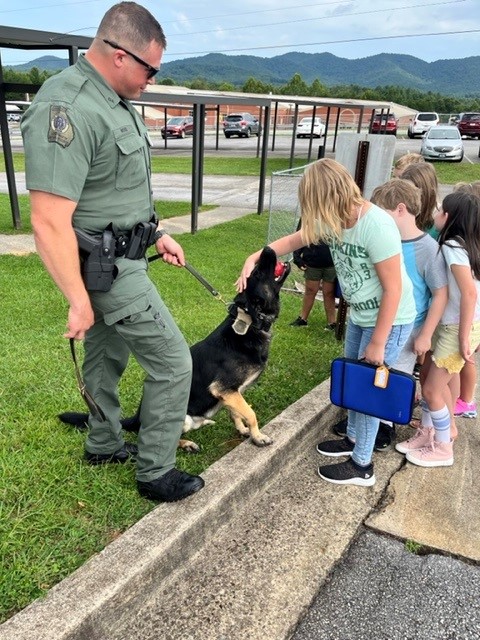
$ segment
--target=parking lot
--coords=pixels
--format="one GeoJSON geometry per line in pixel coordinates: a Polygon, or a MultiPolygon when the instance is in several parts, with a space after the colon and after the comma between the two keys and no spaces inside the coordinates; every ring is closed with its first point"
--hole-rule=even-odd
{"type": "MultiPolygon", "coordinates": [[[[222,155],[238,156],[250,156],[255,154],[258,147],[259,139],[255,136],[247,138],[232,137],[228,139],[220,132],[218,138],[218,151],[216,147],[216,139],[215,130],[207,129],[205,137],[205,155],[214,155],[218,153],[222,155]]],[[[164,142],[158,128],[149,131],[152,142],[152,151],[156,156],[166,152],[177,156],[191,155],[192,145],[192,136],[182,139],[169,138],[164,142]]],[[[277,130],[275,134],[274,147],[272,151],[273,137],[273,130],[270,129],[269,156],[289,156],[292,146],[292,130],[277,130]]],[[[409,139],[405,131],[401,130],[396,138],[395,159],[409,152],[420,152],[421,138],[409,139]]],[[[480,141],[476,139],[463,139],[465,152],[463,163],[480,164],[479,154],[480,141]]],[[[319,146],[326,145],[325,155],[331,155],[333,146],[333,136],[328,134],[326,142],[324,138],[316,138],[312,139],[311,160],[317,159],[319,146]]],[[[9,122],[10,137],[13,150],[20,150],[22,146],[19,124],[14,122],[9,122]]],[[[294,156],[307,158],[310,142],[310,138],[293,139],[295,147],[294,156]]],[[[340,131],[338,135],[343,135],[344,131],[340,131]]]]}
{"type": "MultiPolygon", "coordinates": [[[[227,140],[221,132],[218,137],[218,153],[226,155],[250,155],[256,152],[258,141],[257,137],[243,138],[234,137],[227,140]]],[[[275,135],[274,148],[272,152],[272,129],[270,132],[269,155],[280,156],[289,156],[292,145],[292,131],[277,131],[275,135]]],[[[406,132],[397,134],[396,141],[395,158],[409,152],[420,152],[422,138],[408,139],[406,132]]],[[[463,139],[465,152],[463,163],[480,164],[479,152],[480,140],[463,139]]],[[[191,152],[192,140],[188,139],[181,140],[169,139],[166,146],[170,154],[181,155],[191,152]]],[[[333,136],[329,135],[325,143],[325,138],[313,138],[312,143],[311,159],[317,159],[319,146],[326,145],[326,155],[330,155],[333,147],[333,136]]],[[[295,151],[295,157],[307,157],[310,141],[309,137],[308,138],[294,139],[295,151]]],[[[205,155],[211,155],[217,152],[215,148],[216,138],[214,131],[207,131],[205,138],[205,155]]],[[[154,130],[151,134],[154,153],[162,153],[165,149],[165,143],[154,130]]],[[[343,132],[338,133],[340,137],[343,132]]]]}

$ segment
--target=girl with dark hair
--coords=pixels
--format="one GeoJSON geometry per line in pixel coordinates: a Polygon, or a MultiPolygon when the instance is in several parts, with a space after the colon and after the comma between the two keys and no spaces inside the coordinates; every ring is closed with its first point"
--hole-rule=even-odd
{"type": "Polygon", "coordinates": [[[435,221],[435,226],[440,232],[438,242],[448,268],[448,283],[449,293],[447,305],[432,340],[432,349],[427,355],[425,363],[426,375],[422,388],[422,415],[421,426],[412,438],[396,445],[396,449],[405,454],[408,461],[423,467],[452,466],[453,462],[453,442],[457,434],[453,418],[453,409],[456,397],[452,397],[449,386],[466,363],[473,363],[474,353],[480,342],[480,199],[473,194],[461,191],[457,191],[445,197],[435,221]]]}

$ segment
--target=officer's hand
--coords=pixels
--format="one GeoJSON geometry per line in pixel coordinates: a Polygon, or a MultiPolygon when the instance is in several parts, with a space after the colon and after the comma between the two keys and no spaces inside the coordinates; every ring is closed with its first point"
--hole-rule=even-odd
{"type": "Polygon", "coordinates": [[[82,303],[71,305],[69,309],[67,324],[67,331],[64,335],[65,338],[73,338],[77,340],[83,340],[86,332],[94,323],[94,313],[89,300],[88,299],[82,303]]]}
{"type": "Polygon", "coordinates": [[[185,266],[185,259],[183,250],[180,244],[170,236],[168,234],[164,234],[156,243],[156,249],[158,253],[162,255],[163,261],[176,266],[185,266]]]}

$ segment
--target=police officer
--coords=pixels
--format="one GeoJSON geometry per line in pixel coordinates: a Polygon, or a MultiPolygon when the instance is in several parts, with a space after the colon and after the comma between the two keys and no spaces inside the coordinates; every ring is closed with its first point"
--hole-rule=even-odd
{"type": "MultiPolygon", "coordinates": [[[[182,499],[204,487],[203,479],[175,469],[176,449],[185,418],[191,379],[191,356],[185,340],[147,273],[145,257],[129,258],[116,249],[109,291],[87,291],[82,277],[75,228],[99,237],[107,228],[128,244],[138,223],[148,223],[153,214],[148,130],[129,101],[139,97],[158,72],[166,41],[161,25],[145,8],[133,2],[119,2],[106,12],[89,49],[76,63],[44,83],[21,122],[25,150],[27,187],[30,192],[31,214],[37,250],[54,281],[69,303],[66,337],[85,341],[84,378],[87,388],[105,414],[105,421],[90,415],[84,458],[91,464],[121,463],[136,457],[138,490],[141,495],[151,499],[169,502],[182,499]],[[138,447],[124,441],[121,428],[118,384],[131,352],[145,372],[138,447]]],[[[177,242],[159,229],[152,239],[164,261],[180,267],[186,265],[183,250],[177,242]]]]}

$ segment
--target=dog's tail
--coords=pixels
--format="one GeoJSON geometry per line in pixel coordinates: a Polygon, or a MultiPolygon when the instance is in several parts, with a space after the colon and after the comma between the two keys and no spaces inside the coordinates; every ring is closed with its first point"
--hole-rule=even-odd
{"type": "MultiPolygon", "coordinates": [[[[65,412],[58,415],[59,420],[64,423],[72,426],[80,431],[85,431],[88,427],[88,413],[72,412],[65,412]]],[[[133,416],[120,420],[122,427],[125,431],[138,433],[140,426],[140,422],[138,413],[133,416]]]]}

